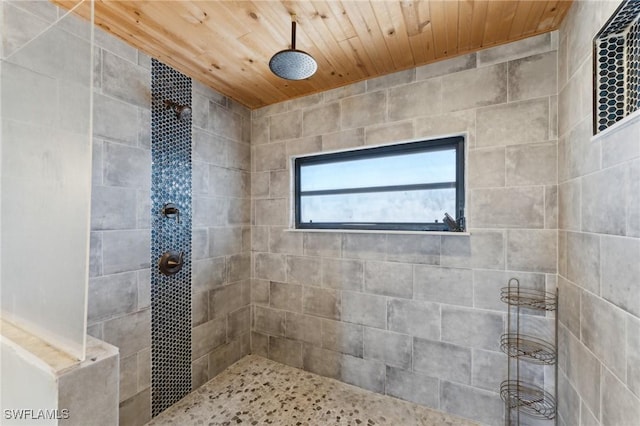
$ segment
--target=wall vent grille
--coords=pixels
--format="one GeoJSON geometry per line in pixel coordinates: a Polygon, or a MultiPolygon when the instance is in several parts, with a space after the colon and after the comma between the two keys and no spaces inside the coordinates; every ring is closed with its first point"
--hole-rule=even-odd
{"type": "Polygon", "coordinates": [[[599,32],[594,39],[594,135],[608,128],[640,108],[640,0],[625,0],[599,32]]]}

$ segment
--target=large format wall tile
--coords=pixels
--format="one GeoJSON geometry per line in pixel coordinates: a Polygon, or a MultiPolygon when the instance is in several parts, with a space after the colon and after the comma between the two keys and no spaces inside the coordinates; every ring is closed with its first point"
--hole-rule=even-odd
{"type": "Polygon", "coordinates": [[[474,108],[506,102],[507,98],[507,64],[503,63],[490,67],[471,69],[447,75],[442,78],[442,107],[443,111],[455,111],[474,108]]]}
{"type": "Polygon", "coordinates": [[[336,102],[331,104],[321,106],[310,109],[304,111],[303,116],[303,136],[319,135],[333,132],[339,130],[340,122],[340,104],[336,102]]]}
{"type": "Polygon", "coordinates": [[[326,133],[321,136],[322,144],[322,151],[328,151],[343,150],[358,147],[364,145],[364,130],[361,126],[360,128],[351,129],[330,133],[326,133]]]}
{"type": "Polygon", "coordinates": [[[450,304],[471,306],[473,303],[473,293],[472,288],[473,282],[471,269],[464,269],[424,266],[414,266],[414,298],[418,299],[450,304]]]}
{"type": "Polygon", "coordinates": [[[507,269],[536,272],[557,273],[557,233],[553,230],[509,230],[507,233],[507,269]]]}
{"type": "Polygon", "coordinates": [[[626,230],[626,185],[628,185],[628,169],[623,166],[608,169],[586,176],[582,180],[582,226],[584,231],[606,234],[624,235],[626,230]]]}
{"type": "Polygon", "coordinates": [[[511,188],[479,189],[470,191],[469,198],[469,212],[471,216],[469,220],[473,227],[498,228],[542,228],[544,224],[544,188],[538,187],[513,187],[511,188]]]}
{"type": "Polygon", "coordinates": [[[148,89],[150,82],[150,76],[147,70],[105,50],[102,57],[102,89],[106,94],[120,99],[129,103],[143,107],[150,105],[151,101],[150,93],[148,89]]]}
{"type": "Polygon", "coordinates": [[[342,291],[342,320],[348,322],[360,324],[370,327],[385,329],[387,326],[387,301],[386,297],[354,292],[342,291]]]}
{"type": "Polygon", "coordinates": [[[502,314],[469,309],[465,309],[454,307],[442,306],[442,340],[448,342],[460,345],[469,346],[473,348],[492,350],[496,351],[499,350],[499,341],[495,337],[501,335],[504,329],[504,319],[502,314]],[[474,324],[474,327],[468,327],[469,324],[474,324]]]}
{"type": "Polygon", "coordinates": [[[312,344],[319,347],[322,345],[322,338],[321,329],[323,320],[318,317],[287,312],[286,311],[285,323],[286,337],[295,340],[312,344]]]}
{"type": "Polygon", "coordinates": [[[87,319],[89,323],[93,323],[110,318],[132,313],[138,309],[138,278],[136,272],[126,272],[126,273],[103,276],[90,279],[89,284],[88,309],[88,315],[87,319]]]}
{"type": "Polygon", "coordinates": [[[424,338],[436,340],[440,338],[440,305],[428,302],[399,299],[390,299],[388,303],[387,312],[388,329],[396,332],[424,338]]]}
{"type": "Polygon", "coordinates": [[[625,318],[623,312],[608,302],[596,296],[586,292],[582,292],[581,303],[581,340],[597,357],[601,359],[604,365],[620,377],[625,377],[626,363],[624,348],[626,343],[625,333],[620,331],[625,327],[625,318]]]}
{"type": "Polygon", "coordinates": [[[322,321],[321,332],[321,339],[323,348],[361,358],[363,357],[363,327],[359,325],[326,319],[322,321]]]}
{"type": "MultiPolygon", "coordinates": [[[[547,35],[494,49],[481,57],[471,54],[253,111],[251,150],[252,242],[251,300],[253,304],[252,351],[345,382],[475,419],[486,424],[502,423],[503,408],[496,386],[504,375],[488,373],[505,364],[497,343],[503,330],[505,308],[498,293],[511,277],[518,277],[523,284],[537,288],[554,287],[558,249],[559,195],[557,165],[561,159],[557,153],[556,36],[547,35]],[[471,235],[415,235],[396,233],[322,232],[286,232],[292,213],[290,174],[291,157],[452,135],[466,136],[466,217],[471,235]],[[461,355],[453,363],[448,355],[452,353],[461,355]],[[299,291],[303,306],[299,312],[299,291]]],[[[542,316],[529,315],[528,328],[547,328],[549,321],[542,316]]],[[[543,375],[530,374],[535,383],[544,383],[543,375]]]]}
{"type": "Polygon", "coordinates": [[[505,248],[504,233],[502,230],[485,231],[474,231],[472,235],[468,237],[457,237],[442,236],[441,266],[446,266],[464,268],[497,269],[505,269],[505,259],[504,252],[505,248]]]}
{"type": "Polygon", "coordinates": [[[512,43],[482,50],[476,53],[477,57],[478,66],[484,66],[507,61],[511,61],[530,56],[550,51],[555,49],[553,42],[554,34],[548,33],[527,38],[517,43],[512,43]]]}
{"type": "Polygon", "coordinates": [[[451,74],[469,69],[476,68],[476,54],[474,53],[459,56],[416,68],[416,79],[418,81],[440,76],[451,74]]]}
{"type": "Polygon", "coordinates": [[[497,148],[480,149],[469,152],[468,160],[468,182],[467,187],[471,189],[473,188],[494,187],[501,187],[505,186],[505,150],[502,146],[497,148]]]}
{"type": "Polygon", "coordinates": [[[610,372],[606,369],[601,369],[603,393],[602,391],[602,423],[605,425],[615,425],[634,424],[640,417],[640,399],[631,394],[625,386],[610,372]]]}
{"type": "Polygon", "coordinates": [[[557,181],[557,147],[555,142],[536,145],[514,146],[510,146],[506,148],[506,182],[507,186],[545,185],[555,185],[557,181]]]}
{"type": "Polygon", "coordinates": [[[551,51],[541,54],[527,57],[509,62],[509,78],[508,82],[509,86],[509,101],[515,101],[553,95],[557,93],[557,51],[551,51]]]}
{"type": "Polygon", "coordinates": [[[466,384],[470,384],[471,380],[471,349],[464,347],[442,342],[423,339],[415,338],[414,343],[414,369],[427,375],[432,377],[436,376],[442,379],[466,384]]]}
{"type": "Polygon", "coordinates": [[[394,366],[406,369],[411,368],[413,347],[411,336],[365,327],[364,330],[364,358],[378,360],[389,366],[394,366]]]}
{"type": "Polygon", "coordinates": [[[626,349],[627,355],[627,375],[626,382],[629,389],[640,399],[640,319],[629,316],[627,318],[627,345],[626,349]]]}
{"type": "Polygon", "coordinates": [[[421,116],[431,116],[436,115],[441,112],[441,95],[442,86],[440,79],[431,79],[424,81],[400,86],[389,91],[388,108],[389,119],[394,121],[421,116]]]}
{"type": "Polygon", "coordinates": [[[302,127],[301,112],[297,111],[293,111],[273,116],[271,116],[270,123],[270,140],[274,141],[286,139],[294,139],[302,136],[302,127]]]}
{"type": "Polygon", "coordinates": [[[640,240],[636,239],[604,236],[601,239],[601,285],[602,297],[635,316],[640,318],[640,287],[638,279],[640,275],[640,240]]]}
{"type": "Polygon", "coordinates": [[[387,366],[385,390],[387,395],[412,402],[432,408],[439,408],[439,395],[438,391],[439,381],[434,378],[424,374],[387,366]]]}
{"type": "Polygon", "coordinates": [[[386,95],[384,91],[379,91],[343,99],[341,102],[341,120],[343,128],[348,128],[361,127],[386,121],[386,95]]]}
{"type": "Polygon", "coordinates": [[[445,381],[441,383],[440,391],[441,407],[444,411],[459,415],[463,417],[472,418],[489,425],[494,425],[501,424],[504,420],[504,404],[497,393],[489,392],[472,387],[445,381]]]}
{"type": "Polygon", "coordinates": [[[126,357],[151,346],[151,320],[150,309],[141,311],[109,320],[104,323],[104,340],[110,342],[120,348],[120,357],[126,357]]]}
{"type": "Polygon", "coordinates": [[[149,267],[149,253],[150,247],[149,234],[149,230],[123,230],[121,231],[109,231],[103,233],[102,247],[103,253],[103,273],[108,274],[141,269],[149,267]]]}
{"type": "Polygon", "coordinates": [[[498,146],[521,144],[547,141],[549,134],[549,102],[547,98],[536,99],[493,106],[479,109],[477,113],[477,136],[476,143],[478,147],[498,146]]]}
{"type": "Polygon", "coordinates": [[[601,269],[600,262],[600,238],[593,234],[567,232],[567,252],[571,254],[567,259],[567,267],[565,276],[571,281],[579,286],[596,294],[600,294],[600,273],[601,269]]]}
{"type": "Polygon", "coordinates": [[[390,296],[408,298],[412,298],[413,294],[413,273],[411,265],[397,263],[368,261],[365,263],[364,280],[365,290],[371,293],[390,296]]]}

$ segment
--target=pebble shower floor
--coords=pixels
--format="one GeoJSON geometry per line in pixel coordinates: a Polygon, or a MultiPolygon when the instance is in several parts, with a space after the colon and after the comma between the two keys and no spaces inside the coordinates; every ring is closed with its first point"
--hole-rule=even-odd
{"type": "Polygon", "coordinates": [[[312,426],[339,425],[440,426],[474,426],[476,423],[411,403],[364,390],[338,381],[291,367],[254,355],[248,355],[151,421],[147,426],[174,425],[289,425],[312,426]]]}

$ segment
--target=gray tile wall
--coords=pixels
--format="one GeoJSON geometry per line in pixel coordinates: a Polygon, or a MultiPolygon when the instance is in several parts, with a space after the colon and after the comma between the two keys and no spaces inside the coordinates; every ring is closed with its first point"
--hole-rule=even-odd
{"type": "Polygon", "coordinates": [[[150,134],[151,79],[149,57],[97,28],[95,37],[93,159],[90,272],[88,306],[88,333],[118,347],[120,351],[120,379],[119,383],[120,425],[139,425],[149,421],[151,414],[151,322],[150,299],[150,205],[151,169],[150,134]]]}
{"type": "Polygon", "coordinates": [[[640,318],[640,234],[638,230],[640,197],[638,168],[640,164],[640,121],[637,117],[604,134],[592,139],[592,61],[591,40],[620,2],[575,2],[561,28],[558,71],[559,87],[558,107],[559,141],[558,147],[559,221],[558,251],[560,304],[559,425],[628,425],[640,423],[640,391],[638,384],[640,318]]]}
{"type": "MultiPolygon", "coordinates": [[[[148,56],[96,28],[92,220],[89,298],[89,333],[120,348],[120,425],[141,425],[150,419],[151,326],[150,321],[150,167],[150,65],[148,56]]],[[[250,271],[250,112],[245,108],[194,81],[193,86],[193,194],[192,359],[192,385],[194,390],[249,351],[250,309],[250,271]]]]}
{"type": "MultiPolygon", "coordinates": [[[[254,111],[252,115],[233,102],[195,83],[194,98],[194,336],[198,356],[193,363],[194,386],[204,382],[249,350],[247,330],[251,324],[253,352],[363,387],[492,424],[500,422],[503,408],[496,393],[505,357],[491,344],[504,319],[504,308],[497,299],[498,289],[512,275],[531,285],[553,287],[557,267],[560,295],[560,424],[637,424],[640,420],[640,323],[639,314],[640,206],[640,125],[633,124],[591,142],[591,39],[619,2],[575,2],[560,32],[534,38],[254,111]],[[288,233],[289,156],[447,134],[468,131],[467,204],[471,237],[288,233]],[[457,367],[442,362],[443,347],[455,357],[457,367]],[[384,283],[379,276],[398,273],[399,283],[384,283]],[[465,336],[478,320],[486,327],[465,336]]],[[[150,414],[149,233],[149,58],[106,33],[96,29],[93,206],[90,261],[89,333],[121,348],[120,424],[143,424],[150,414]]],[[[20,36],[18,29],[45,27],[59,12],[48,2],[12,2],[12,34],[20,36]],[[16,25],[26,19],[36,26],[16,25]]],[[[12,40],[5,37],[4,52],[10,52],[12,40]]]]}
{"type": "Polygon", "coordinates": [[[531,284],[554,286],[557,269],[557,133],[555,112],[557,100],[557,34],[546,34],[529,40],[411,70],[253,111],[252,130],[252,247],[253,253],[252,298],[252,352],[362,387],[443,410],[489,424],[499,424],[504,408],[497,391],[506,373],[506,361],[497,344],[505,326],[505,308],[499,300],[499,289],[514,275],[531,284]],[[467,132],[467,215],[471,236],[287,232],[290,214],[290,156],[460,133],[467,132]]]}
{"type": "Polygon", "coordinates": [[[250,283],[251,259],[250,247],[251,231],[249,222],[251,189],[250,166],[250,114],[249,110],[193,80],[193,151],[192,158],[193,180],[193,226],[192,247],[193,251],[192,300],[192,388],[197,388],[249,352],[250,348],[250,283]]]}

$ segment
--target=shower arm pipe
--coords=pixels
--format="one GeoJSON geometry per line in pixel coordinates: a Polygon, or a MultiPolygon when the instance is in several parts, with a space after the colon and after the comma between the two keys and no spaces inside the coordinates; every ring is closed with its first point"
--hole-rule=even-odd
{"type": "Polygon", "coordinates": [[[296,25],[295,15],[293,15],[292,18],[292,25],[291,36],[292,42],[291,49],[294,50],[296,49],[296,25]]]}

